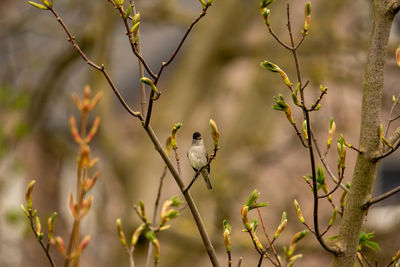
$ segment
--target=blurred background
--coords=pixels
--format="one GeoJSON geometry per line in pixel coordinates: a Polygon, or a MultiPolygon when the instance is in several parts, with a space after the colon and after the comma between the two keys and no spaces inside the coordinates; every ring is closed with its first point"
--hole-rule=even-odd
{"type": "MultiPolygon", "coordinates": [[[[138,121],[124,110],[102,76],[83,62],[66,40],[66,35],[50,12],[35,9],[24,1],[2,0],[0,17],[0,266],[49,266],[45,256],[29,228],[28,221],[19,207],[24,201],[25,188],[31,179],[37,180],[33,195],[33,202],[44,225],[51,212],[58,211],[56,234],[67,240],[72,226],[72,218],[68,209],[68,195],[75,190],[77,147],[69,131],[68,117],[78,114],[71,97],[73,91],[82,96],[84,86],[89,84],[95,92],[102,91],[104,96],[90,118],[100,114],[102,121],[99,132],[92,143],[93,156],[99,157],[100,178],[93,190],[94,205],[82,224],[82,233],[91,235],[92,239],[82,258],[81,266],[129,266],[128,258],[117,237],[115,220],[121,216],[125,232],[129,237],[140,222],[131,205],[143,199],[148,212],[152,214],[159,180],[164,164],[138,121]]],[[[212,143],[208,121],[213,117],[221,131],[220,152],[211,167],[213,190],[209,192],[201,179],[191,189],[222,264],[226,261],[221,222],[226,218],[232,226],[232,252],[235,265],[240,256],[244,257],[242,266],[255,266],[259,258],[248,235],[242,232],[240,209],[252,191],[257,188],[262,194],[259,200],[270,202],[271,206],[261,209],[267,230],[272,236],[279,223],[283,210],[288,212],[288,227],[275,244],[279,252],[290,243],[293,234],[305,228],[296,217],[292,199],[298,199],[307,222],[312,222],[312,195],[302,176],[310,174],[308,156],[284,115],[272,109],[272,98],[280,93],[290,100],[289,92],[279,76],[260,68],[259,63],[266,59],[278,64],[295,83],[294,63],[290,53],[276,43],[269,34],[258,11],[259,0],[215,0],[208,13],[193,30],[175,61],[165,71],[158,86],[163,96],[155,103],[151,124],[162,143],[167,138],[174,123],[183,122],[183,128],[178,131],[178,146],[185,183],[189,183],[194,173],[185,156],[194,131],[202,132],[207,148],[212,151],[212,143]]],[[[348,1],[328,1],[314,0],[312,4],[311,32],[299,50],[303,81],[310,81],[305,93],[309,104],[319,96],[319,84],[328,87],[328,95],[323,98],[321,111],[312,113],[312,125],[322,151],[325,152],[330,116],[335,118],[338,134],[342,132],[349,143],[358,145],[360,109],[364,66],[372,19],[370,3],[362,0],[348,1]]],[[[68,26],[84,52],[96,63],[105,64],[124,98],[137,111],[140,107],[140,89],[137,59],[132,54],[118,13],[106,0],[55,0],[55,8],[68,26]]],[[[137,0],[137,8],[142,18],[140,31],[143,56],[154,71],[171,55],[191,21],[202,11],[198,0],[137,0]]],[[[172,228],[159,235],[161,247],[160,266],[211,266],[190,212],[187,208],[181,211],[181,216],[171,222],[172,228]]],[[[386,265],[400,244],[400,196],[396,195],[369,210],[365,231],[374,231],[382,250],[378,253],[367,251],[371,259],[386,265]]],[[[393,54],[400,41],[400,27],[398,23],[393,28],[387,59],[384,99],[385,120],[389,118],[393,94],[399,95],[399,71],[393,54]]],[[[333,259],[322,250],[310,234],[298,246],[297,252],[305,254],[296,266],[327,266],[333,259]]],[[[399,152],[382,163],[374,194],[378,195],[399,184],[399,152]]],[[[286,1],[277,1],[271,8],[271,23],[274,30],[283,40],[288,41],[286,26],[286,1]]],[[[294,35],[298,41],[304,20],[304,1],[290,1],[294,35]]],[[[161,202],[181,193],[169,173],[165,178],[161,202]]],[[[134,253],[136,266],[144,266],[148,244],[143,237],[134,253]]],[[[344,182],[351,179],[356,154],[349,150],[344,182]]],[[[326,225],[332,212],[330,203],[322,203],[320,225],[326,225]]],[[[332,170],[336,170],[337,154],[334,145],[327,158],[332,170]]],[[[297,124],[301,127],[302,113],[292,107],[297,124]]],[[[56,262],[61,266],[62,258],[53,250],[56,262]]],[[[326,236],[336,235],[336,224],[326,236]]],[[[339,193],[334,199],[338,205],[339,193]]]]}

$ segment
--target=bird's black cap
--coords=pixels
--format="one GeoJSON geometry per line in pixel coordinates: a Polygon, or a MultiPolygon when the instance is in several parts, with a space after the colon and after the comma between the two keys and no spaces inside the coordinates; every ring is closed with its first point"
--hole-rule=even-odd
{"type": "Polygon", "coordinates": [[[201,134],[198,132],[194,132],[193,135],[193,140],[200,140],[201,138],[201,134]]]}

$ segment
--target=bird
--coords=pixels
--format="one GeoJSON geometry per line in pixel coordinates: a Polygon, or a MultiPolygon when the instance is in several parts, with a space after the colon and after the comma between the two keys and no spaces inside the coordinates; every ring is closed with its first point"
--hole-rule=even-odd
{"type": "MultiPolygon", "coordinates": [[[[193,138],[192,143],[188,149],[187,154],[188,159],[190,164],[196,173],[203,167],[208,163],[208,156],[205,145],[200,133],[198,132],[194,132],[193,134],[193,138]]],[[[206,183],[208,190],[212,190],[212,186],[210,180],[210,166],[208,165],[208,166],[202,169],[201,173],[206,183]]]]}

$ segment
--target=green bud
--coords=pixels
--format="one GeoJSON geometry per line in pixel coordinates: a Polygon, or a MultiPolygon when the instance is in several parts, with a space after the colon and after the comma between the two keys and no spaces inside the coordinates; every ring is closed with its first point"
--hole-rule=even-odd
{"type": "Polygon", "coordinates": [[[121,243],[125,248],[127,245],[127,244],[124,232],[123,233],[121,220],[119,217],[116,221],[117,228],[117,232],[121,243]]]}
{"type": "Polygon", "coordinates": [[[296,211],[297,215],[299,219],[302,223],[305,223],[305,220],[302,214],[301,209],[296,199],[294,200],[294,204],[296,211]]]}
{"type": "Polygon", "coordinates": [[[135,246],[140,236],[140,235],[145,228],[146,228],[146,226],[143,222],[135,231],[132,236],[131,241],[131,245],[134,246],[135,246]]]}
{"type": "Polygon", "coordinates": [[[25,196],[27,203],[27,207],[28,211],[31,211],[32,207],[32,201],[31,194],[32,192],[36,181],[35,180],[31,180],[29,184],[28,185],[25,195],[25,196]]]}
{"type": "Polygon", "coordinates": [[[303,127],[303,133],[305,137],[306,140],[308,140],[308,136],[307,125],[307,120],[304,120],[302,125],[303,127]]]}
{"type": "Polygon", "coordinates": [[[336,219],[337,215],[337,212],[338,210],[336,206],[333,212],[330,220],[328,225],[331,226],[332,226],[336,219]]]}
{"type": "Polygon", "coordinates": [[[29,4],[39,9],[44,10],[48,10],[49,8],[41,4],[36,3],[32,1],[28,1],[29,4]]]}
{"type": "Polygon", "coordinates": [[[263,9],[267,7],[272,4],[275,0],[262,0],[260,3],[260,9],[263,9]]]}
{"type": "Polygon", "coordinates": [[[291,244],[295,244],[297,243],[306,236],[309,232],[309,230],[303,230],[303,231],[296,233],[293,237],[291,244]]]}
{"type": "Polygon", "coordinates": [[[220,133],[216,124],[214,120],[212,119],[210,119],[209,122],[211,129],[211,135],[214,142],[214,147],[218,147],[219,143],[220,133]]]}
{"type": "MultiPolygon", "coordinates": [[[[127,10],[126,10],[124,18],[125,20],[129,18],[129,17],[132,12],[132,8],[131,4],[129,4],[127,10]]],[[[133,24],[135,24],[134,22],[133,24]]]]}

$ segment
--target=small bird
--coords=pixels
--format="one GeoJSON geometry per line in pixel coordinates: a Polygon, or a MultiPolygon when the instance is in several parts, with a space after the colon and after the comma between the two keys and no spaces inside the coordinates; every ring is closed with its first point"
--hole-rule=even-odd
{"type": "MultiPolygon", "coordinates": [[[[198,132],[194,132],[193,137],[192,143],[187,152],[187,156],[192,167],[196,172],[208,163],[208,155],[203,141],[200,133],[198,132]]],[[[206,183],[208,189],[211,190],[212,186],[210,180],[210,166],[208,166],[202,170],[201,173],[206,183]]]]}

